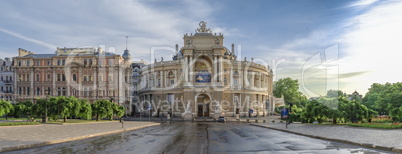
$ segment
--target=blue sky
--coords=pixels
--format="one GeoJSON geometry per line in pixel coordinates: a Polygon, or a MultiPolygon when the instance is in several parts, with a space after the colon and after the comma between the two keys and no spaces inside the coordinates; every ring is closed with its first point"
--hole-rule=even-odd
{"type": "MultiPolygon", "coordinates": [[[[314,96],[323,95],[327,89],[339,89],[351,93],[356,90],[364,94],[372,83],[399,82],[402,78],[402,73],[399,69],[402,65],[400,58],[402,50],[400,43],[402,39],[402,3],[398,1],[379,1],[375,0],[353,1],[286,0],[280,1],[269,0],[253,1],[227,0],[221,1],[205,0],[191,1],[161,1],[157,0],[139,1],[100,1],[96,0],[80,1],[58,1],[42,0],[34,1],[23,0],[19,1],[0,1],[0,52],[2,58],[17,56],[17,49],[22,48],[37,53],[53,53],[57,47],[76,47],[105,45],[106,49],[121,54],[125,48],[125,36],[129,36],[128,46],[134,61],[142,59],[150,63],[150,50],[154,47],[165,47],[174,48],[175,44],[183,45],[182,36],[186,33],[194,33],[200,21],[206,21],[214,33],[223,33],[225,37],[224,45],[230,48],[230,43],[236,43],[236,49],[241,49],[241,60],[245,56],[249,59],[254,56],[256,62],[267,65],[274,69],[275,79],[290,77],[297,79],[302,83],[300,90],[308,96],[314,96]]],[[[163,56],[165,60],[171,59],[172,53],[168,51],[160,51],[158,57],[163,56]]]]}

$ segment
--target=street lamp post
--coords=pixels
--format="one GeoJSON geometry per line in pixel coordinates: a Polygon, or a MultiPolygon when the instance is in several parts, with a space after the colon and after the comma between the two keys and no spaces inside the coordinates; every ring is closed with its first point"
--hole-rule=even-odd
{"type": "Polygon", "coordinates": [[[354,91],[353,96],[355,97],[354,102],[355,100],[354,107],[354,118],[352,122],[355,123],[357,123],[358,119],[357,118],[356,109],[357,97],[358,93],[355,89],[355,93],[354,91]]]}

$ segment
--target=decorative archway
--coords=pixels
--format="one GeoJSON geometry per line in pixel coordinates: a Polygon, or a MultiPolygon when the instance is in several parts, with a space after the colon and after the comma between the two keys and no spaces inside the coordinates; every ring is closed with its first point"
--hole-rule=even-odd
{"type": "Polygon", "coordinates": [[[210,115],[210,107],[209,107],[211,100],[211,96],[209,94],[205,93],[200,93],[195,96],[195,101],[196,107],[197,117],[209,117],[210,115]]]}
{"type": "Polygon", "coordinates": [[[203,55],[196,58],[191,67],[194,67],[194,72],[191,73],[194,73],[195,81],[195,82],[202,83],[207,83],[211,82],[212,73],[213,69],[213,64],[212,60],[208,57],[203,55]]]}

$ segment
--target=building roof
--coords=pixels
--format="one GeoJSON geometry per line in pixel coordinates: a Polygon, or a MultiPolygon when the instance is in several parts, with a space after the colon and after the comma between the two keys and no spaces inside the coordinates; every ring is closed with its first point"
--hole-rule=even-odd
{"type": "Polygon", "coordinates": [[[32,54],[23,56],[24,57],[41,58],[50,58],[56,56],[55,54],[32,54]]]}

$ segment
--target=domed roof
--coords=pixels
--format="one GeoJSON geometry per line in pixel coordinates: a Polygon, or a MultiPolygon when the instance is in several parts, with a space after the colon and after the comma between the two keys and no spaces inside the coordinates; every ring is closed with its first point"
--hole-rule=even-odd
{"type": "Polygon", "coordinates": [[[124,50],[124,52],[122,56],[124,60],[130,60],[131,58],[131,54],[130,56],[129,50],[125,49],[127,50],[124,50]]]}

